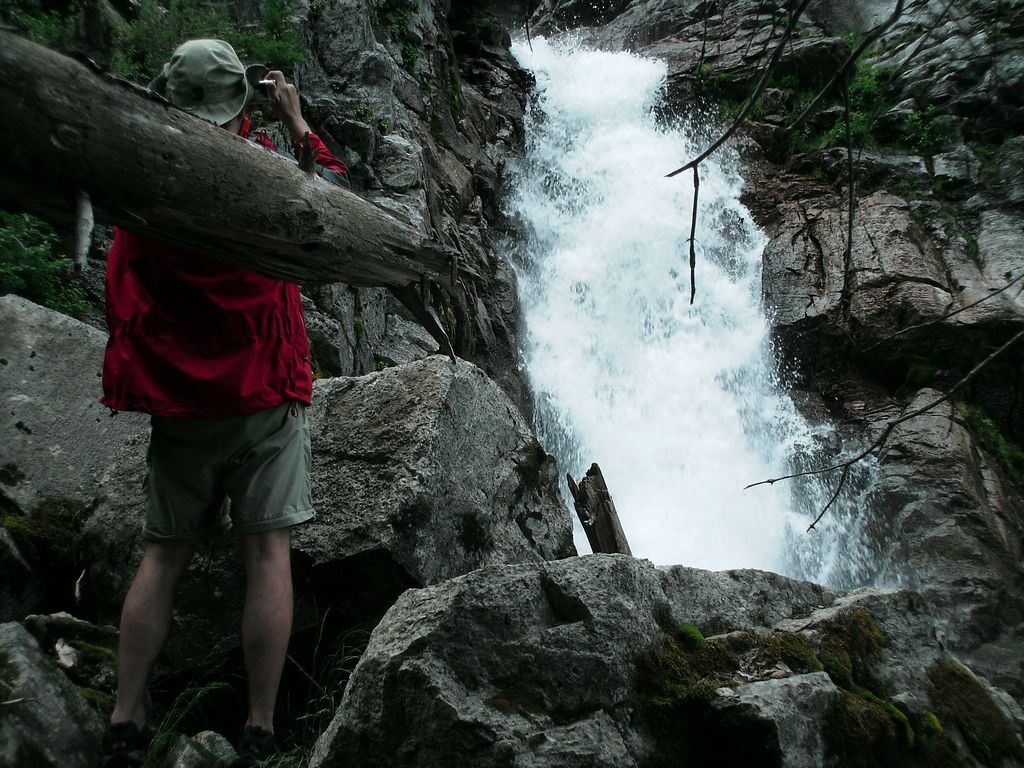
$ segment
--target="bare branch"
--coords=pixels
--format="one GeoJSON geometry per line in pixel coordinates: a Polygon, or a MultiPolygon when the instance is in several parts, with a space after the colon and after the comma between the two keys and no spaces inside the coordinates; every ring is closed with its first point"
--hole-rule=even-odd
{"type": "Polygon", "coordinates": [[[950,400],[954,394],[965,386],[985,368],[1024,336],[1024,330],[1021,330],[979,363],[940,397],[912,412],[905,414],[889,423],[876,440],[861,452],[849,459],[821,469],[803,471],[755,482],[745,486],[744,490],[761,485],[771,485],[780,481],[827,473],[837,470],[847,469],[882,447],[896,427],[933,409],[939,405],[950,400]]]}
{"type": "Polygon", "coordinates": [[[1004,286],[977,300],[956,310],[949,312],[938,318],[909,326],[885,337],[860,351],[866,352],[874,349],[882,344],[912,331],[917,330],[941,323],[986,301],[1006,291],[1024,278],[1024,271],[1004,286]]]}
{"type": "Polygon", "coordinates": [[[810,0],[801,0],[800,5],[793,14],[779,42],[776,46],[768,63],[762,73],[753,92],[736,118],[723,135],[698,156],[681,167],[667,174],[666,178],[670,178],[693,168],[720,148],[736,131],[746,120],[764,89],[785,47],[791,36],[797,21],[809,4],[810,0]]]}
{"type": "Polygon", "coordinates": [[[828,502],[822,509],[816,518],[807,528],[807,532],[813,530],[838,498],[847,480],[852,465],[846,465],[842,470],[839,482],[833,494],[828,502]]]}
{"type": "Polygon", "coordinates": [[[690,293],[690,304],[693,305],[695,294],[695,267],[696,263],[695,244],[695,238],[697,222],[698,208],[699,178],[698,166],[693,166],[693,184],[694,190],[692,208],[691,230],[689,241],[690,293]]]}
{"type": "Polygon", "coordinates": [[[825,97],[850,70],[860,57],[902,14],[904,0],[897,0],[893,14],[885,21],[870,31],[855,50],[848,57],[844,63],[836,72],[833,77],[796,119],[792,124],[785,129],[785,134],[789,135],[803,124],[817,109],[825,97]]]}

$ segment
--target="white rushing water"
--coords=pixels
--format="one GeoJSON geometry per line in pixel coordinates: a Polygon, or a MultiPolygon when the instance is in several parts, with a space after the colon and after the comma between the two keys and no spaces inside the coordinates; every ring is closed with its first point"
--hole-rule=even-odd
{"type": "MultiPolygon", "coordinates": [[[[837,584],[858,579],[868,560],[845,516],[855,497],[829,517],[823,530],[805,537],[809,511],[825,501],[817,484],[766,486],[744,491],[743,485],[789,472],[798,458],[812,456],[816,438],[777,383],[760,296],[760,256],[765,240],[738,199],[743,183],[734,165],[719,159],[702,164],[697,235],[697,298],[689,304],[688,242],[692,205],[692,175],[666,179],[663,175],[702,150],[683,128],[664,128],[653,114],[666,73],[666,63],[629,54],[591,51],[570,43],[536,40],[514,44],[513,53],[537,78],[536,100],[527,118],[527,155],[510,196],[509,212],[525,225],[526,239],[514,246],[525,330],[524,361],[536,405],[536,427],[546,448],[578,479],[594,460],[602,466],[634,554],[657,562],[712,568],[757,567],[837,584]]],[[[577,531],[577,547],[589,551],[581,531],[577,531]]]]}

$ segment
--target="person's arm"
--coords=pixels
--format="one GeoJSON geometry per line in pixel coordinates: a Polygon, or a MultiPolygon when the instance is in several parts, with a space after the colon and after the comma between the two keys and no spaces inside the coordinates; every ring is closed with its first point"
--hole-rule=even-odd
{"type": "Polygon", "coordinates": [[[267,95],[270,106],[276,117],[282,121],[289,133],[294,144],[298,144],[308,133],[310,146],[315,152],[315,162],[328,170],[348,177],[348,167],[332,154],[317,134],[311,131],[309,126],[302,116],[298,93],[294,84],[288,83],[283,73],[276,70],[267,73],[265,79],[276,84],[267,86],[267,95]]]}
{"type": "Polygon", "coordinates": [[[301,140],[310,129],[301,114],[301,109],[297,90],[294,84],[288,83],[284,75],[281,71],[274,70],[267,73],[264,80],[273,81],[274,85],[267,85],[267,96],[269,104],[275,116],[282,121],[295,143],[301,140]]]}

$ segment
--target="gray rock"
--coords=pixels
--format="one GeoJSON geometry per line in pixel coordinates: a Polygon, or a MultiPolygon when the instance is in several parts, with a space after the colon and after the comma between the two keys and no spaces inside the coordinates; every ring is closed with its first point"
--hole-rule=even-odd
{"type": "MultiPolygon", "coordinates": [[[[468,766],[641,766],[660,749],[645,721],[644,668],[664,643],[664,633],[695,617],[704,617],[707,626],[733,626],[740,617],[732,604],[769,606],[754,621],[788,615],[775,629],[798,633],[819,646],[859,608],[873,616],[882,632],[882,658],[864,653],[865,672],[912,714],[937,705],[928,699],[929,671],[936,662],[950,660],[918,595],[898,590],[864,590],[839,596],[827,606],[814,607],[820,588],[753,571],[714,573],[685,568],[655,569],[649,562],[618,555],[596,555],[553,562],[489,567],[428,588],[406,592],[380,622],[352,676],[337,714],[314,748],[309,768],[343,764],[359,768],[399,764],[421,768],[456,764],[468,766]],[[731,585],[728,596],[715,594],[722,583],[731,585]]],[[[697,726],[687,743],[691,753],[715,755],[726,765],[736,753],[762,760],[754,764],[807,767],[837,764],[829,745],[838,712],[848,698],[824,672],[794,675],[778,665],[759,676],[744,674],[741,660],[733,684],[719,689],[705,708],[688,710],[697,726]]]]}
{"type": "MultiPolygon", "coordinates": [[[[314,610],[334,606],[355,622],[377,618],[406,587],[431,584],[489,564],[553,559],[574,554],[569,513],[559,494],[554,460],[544,452],[510,400],[474,365],[436,357],[357,378],[319,380],[308,415],[312,434],[314,504],[318,519],[293,530],[298,627],[317,620],[314,610]]],[[[244,580],[233,543],[219,540],[191,566],[178,603],[165,661],[175,670],[202,663],[210,654],[236,647],[244,580]]],[[[124,461],[108,484],[106,498],[86,525],[86,544],[91,565],[84,589],[106,618],[114,619],[141,554],[140,523],[143,506],[141,484],[144,462],[142,453],[124,461]]]]}
{"type": "Polygon", "coordinates": [[[139,439],[146,429],[146,419],[138,414],[119,414],[114,419],[100,403],[102,360],[107,338],[103,333],[79,321],[12,295],[0,297],[0,390],[3,408],[0,445],[0,492],[27,513],[47,498],[69,499],[89,507],[97,496],[97,480],[125,446],[139,439]]]}
{"type": "Polygon", "coordinates": [[[594,556],[555,563],[486,568],[431,588],[406,592],[377,627],[347,687],[340,710],[314,749],[310,766],[316,768],[342,761],[353,767],[393,765],[396,761],[409,766],[634,765],[646,749],[630,724],[630,698],[637,673],[637,657],[657,641],[661,632],[656,618],[665,602],[656,570],[650,563],[621,556],[594,556]]]}
{"type": "Polygon", "coordinates": [[[296,546],[316,564],[372,555],[390,558],[417,584],[430,584],[488,564],[558,558],[572,553],[570,516],[558,494],[554,460],[544,452],[506,396],[475,366],[437,356],[358,379],[339,379],[319,381],[311,414],[314,454],[321,459],[314,471],[314,498],[319,520],[295,531],[296,546]]]}
{"type": "Polygon", "coordinates": [[[974,153],[964,145],[958,145],[954,150],[933,156],[933,174],[936,179],[946,182],[961,183],[976,181],[980,168],[980,162],[974,153]]]}
{"type": "MultiPolygon", "coordinates": [[[[922,593],[940,625],[950,649],[964,656],[1001,638],[1006,624],[1018,624],[1024,616],[1024,571],[1022,565],[1024,533],[1024,510],[992,459],[980,450],[950,405],[942,404],[933,411],[900,425],[892,435],[890,449],[881,461],[874,496],[879,540],[891,542],[885,554],[887,577],[922,593]]],[[[1000,655],[980,653],[975,660],[980,674],[998,677],[1011,693],[1024,697],[1024,681],[1018,668],[999,666],[1000,655]]],[[[919,391],[907,409],[914,410],[941,396],[939,391],[926,389],[919,391]]],[[[879,431],[888,420],[880,415],[874,429],[879,431]]]]}
{"type": "Polygon", "coordinates": [[[405,192],[411,188],[420,184],[422,180],[422,160],[419,150],[410,141],[394,134],[388,134],[382,138],[377,151],[378,165],[377,170],[378,176],[385,187],[395,192],[405,192]]]}
{"type": "Polygon", "coordinates": [[[781,679],[758,681],[746,685],[720,691],[718,697],[712,701],[712,706],[723,712],[734,708],[745,710],[744,715],[773,723],[778,734],[781,764],[787,768],[819,768],[831,764],[826,755],[824,726],[832,712],[836,710],[843,695],[825,672],[818,672],[781,679]]]}
{"type": "Polygon", "coordinates": [[[63,673],[41,651],[35,641],[21,625],[14,623],[0,625],[0,713],[0,764],[7,766],[32,766],[60,768],[92,768],[99,753],[103,726],[98,715],[75,690],[63,673]]]}
{"type": "Polygon", "coordinates": [[[42,588],[39,580],[21,554],[7,529],[0,526],[0,595],[0,622],[19,620],[32,610],[42,595],[42,588]]]}
{"type": "Polygon", "coordinates": [[[394,314],[389,314],[386,318],[385,334],[382,347],[378,353],[378,358],[387,365],[400,365],[418,360],[437,353],[437,343],[422,327],[394,314]]]}
{"type": "Polygon", "coordinates": [[[235,750],[226,738],[212,731],[204,731],[191,738],[181,734],[165,757],[160,762],[161,768],[227,768],[237,757],[235,750]]]}

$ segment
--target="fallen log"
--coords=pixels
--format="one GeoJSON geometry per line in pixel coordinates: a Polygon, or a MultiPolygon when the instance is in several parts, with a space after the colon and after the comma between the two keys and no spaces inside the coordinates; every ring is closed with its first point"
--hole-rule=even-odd
{"type": "Polygon", "coordinates": [[[576,511],[594,553],[615,553],[631,555],[631,551],[605,480],[598,465],[594,463],[577,485],[571,475],[566,475],[568,486],[573,498],[576,511]]]}
{"type": "Polygon", "coordinates": [[[306,284],[332,282],[400,288],[429,279],[451,287],[459,270],[456,251],[439,245],[357,194],[298,169],[296,165],[170,105],[158,96],[0,28],[0,102],[6,107],[0,128],[0,205],[33,213],[50,220],[71,222],[82,192],[89,196],[96,219],[203,252],[216,258],[279,279],[306,284]]]}

